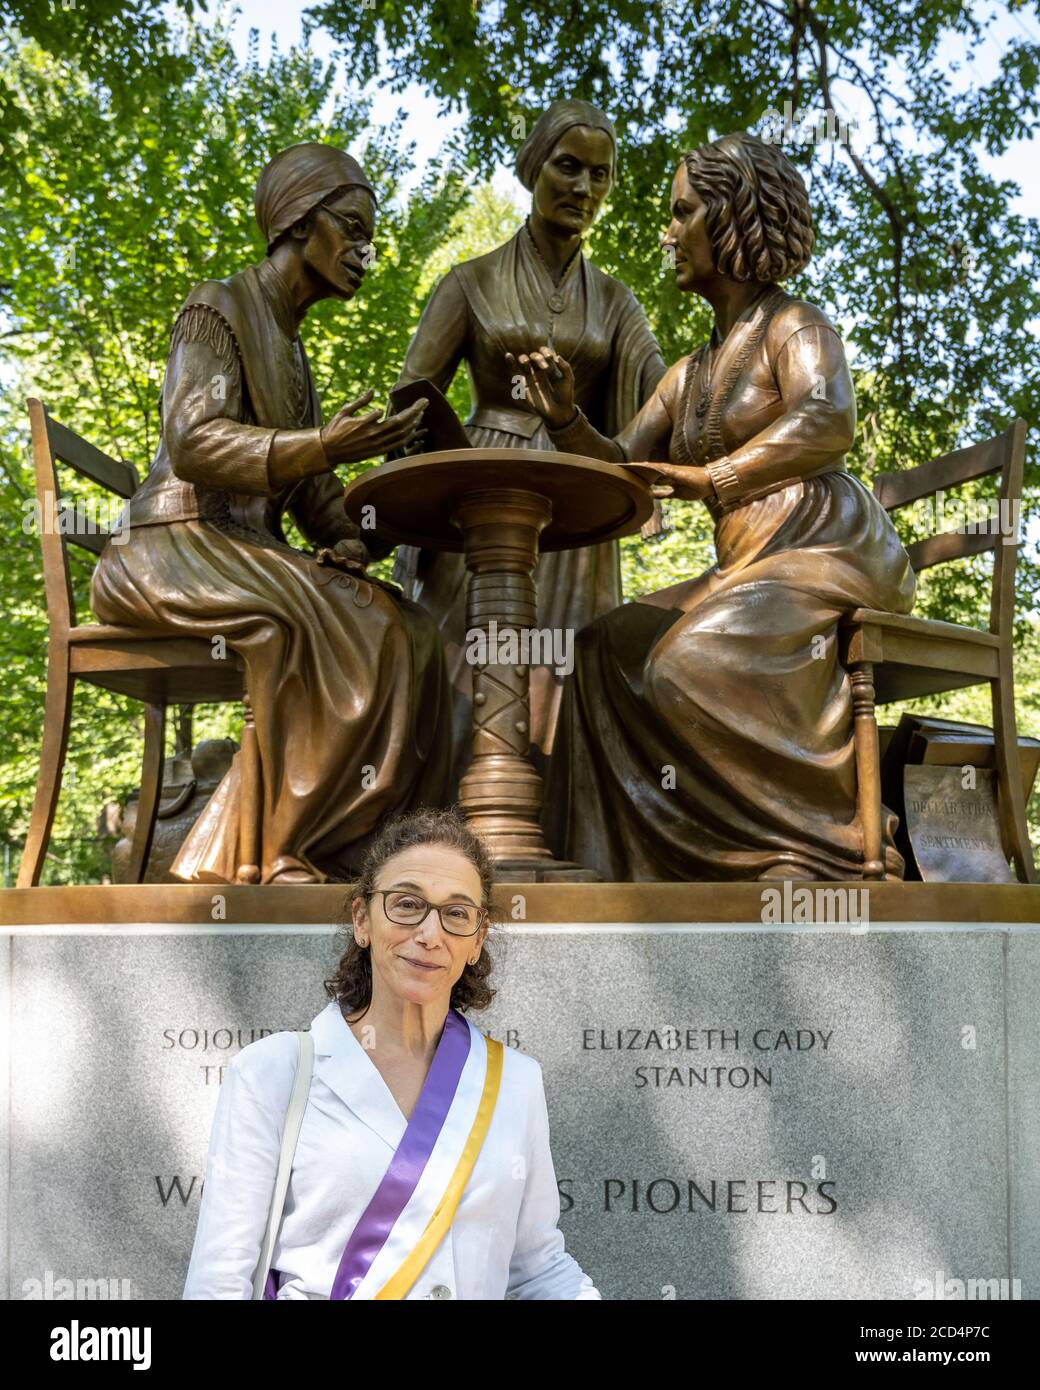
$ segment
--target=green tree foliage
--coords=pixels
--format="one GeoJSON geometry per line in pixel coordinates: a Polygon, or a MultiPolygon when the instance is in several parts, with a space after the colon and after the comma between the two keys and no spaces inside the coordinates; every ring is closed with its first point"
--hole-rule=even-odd
{"type": "MultiPolygon", "coordinates": [[[[8,57],[27,39],[54,60],[53,74],[59,89],[68,71],[103,84],[120,114],[130,114],[142,99],[158,100],[169,88],[184,80],[190,69],[183,56],[170,49],[164,7],[155,0],[0,0],[0,47],[8,57]]],[[[8,192],[21,183],[21,162],[32,135],[31,114],[18,99],[18,85],[6,68],[0,66],[0,177],[8,192]]],[[[178,0],[177,8],[190,16],[198,7],[193,0],[178,0]]]]}
{"type": "MultiPolygon", "coordinates": [[[[365,146],[364,161],[381,194],[376,263],[354,305],[320,304],[303,331],[327,411],[368,386],[390,387],[432,281],[450,265],[504,241],[525,212],[484,185],[470,201],[463,181],[487,181],[497,160],[511,161],[540,109],[556,95],[586,96],[612,113],[621,134],[619,183],[589,243],[596,262],[631,285],[647,308],[669,361],[703,340],[711,323],[703,306],[677,294],[658,252],[670,177],[682,149],[734,128],[760,129],[767,110],[859,116],[848,138],[784,142],[810,184],[818,225],[818,255],[794,289],[826,306],[848,341],[860,406],[860,431],[851,464],[864,475],[913,464],[1002,427],[1016,413],[1037,420],[1038,226],[1013,212],[1014,186],[989,177],[979,160],[1032,130],[1037,112],[1037,48],[1013,22],[995,82],[957,82],[944,64],[952,35],[972,59],[988,28],[956,0],[811,4],[604,0],[446,0],[319,5],[312,13],[344,46],[352,82],[420,83],[467,116],[462,147],[429,166],[404,205],[393,191],[413,162],[397,128],[371,132],[363,103],[331,97],[335,75],[305,44],[261,62],[255,36],[245,63],[235,60],[224,20],[197,28],[193,0],[79,0],[72,6],[0,0],[0,178],[5,202],[0,250],[0,511],[7,527],[0,719],[4,732],[0,846],[18,846],[31,806],[41,726],[46,628],[37,537],[22,525],[33,494],[24,397],[39,394],[55,416],[144,474],[156,446],[158,393],[173,314],[194,281],[228,274],[263,253],[251,208],[256,173],[275,150],[307,137],[365,146]],[[178,8],[188,20],[177,36],[168,27],[178,8]]],[[[137,785],[141,742],[140,707],[81,686],[77,698],[51,881],[96,878],[102,862],[89,843],[100,807],[137,785]]],[[[711,563],[710,528],[699,506],[669,503],[671,530],[655,543],[625,542],[622,565],[629,597],[683,579],[711,563]]],[[[1019,700],[1023,729],[1040,734],[1035,549],[1023,546],[1019,591],[1019,700]]],[[[962,622],[984,622],[986,561],[965,561],[922,583],[920,611],[962,622]]],[[[947,715],[990,722],[983,691],[934,702],[947,715]]],[[[197,732],[235,732],[227,713],[209,712],[197,732]]],[[[89,564],[83,556],[72,575],[83,618],[89,564]]],[[[1027,506],[1036,499],[1037,469],[1030,460],[1027,506]]]]}
{"type": "MultiPolygon", "coordinates": [[[[211,29],[189,26],[181,38],[165,40],[182,79],[132,106],[74,58],[57,58],[30,39],[10,44],[1,71],[31,135],[19,152],[20,195],[7,207],[0,257],[0,324],[4,389],[0,403],[0,512],[7,522],[6,571],[9,620],[4,627],[0,720],[5,733],[3,785],[0,789],[0,838],[17,841],[24,833],[36,776],[45,674],[46,622],[37,536],[25,520],[34,495],[24,403],[28,393],[43,398],[54,417],[145,474],[158,437],[158,395],[171,325],[178,305],[199,278],[226,276],[264,254],[251,205],[257,173],[275,151],[305,138],[363,147],[363,161],[380,197],[375,263],[355,304],[323,303],[308,318],[302,330],[327,410],[373,385],[382,397],[394,380],[426,290],[426,256],[447,237],[466,194],[455,170],[434,162],[403,207],[395,199],[396,185],[411,165],[411,150],[399,148],[399,127],[371,132],[365,106],[331,97],[335,71],[301,47],[260,62],[255,34],[246,63],[237,62],[224,27],[211,29]]],[[[75,878],[85,869],[75,838],[92,833],[102,804],[125,796],[140,780],[141,707],[82,684],[77,693],[52,875],[75,878]]],[[[90,620],[85,602],[92,557],[73,549],[73,583],[81,620],[90,620]]],[[[212,716],[205,732],[223,732],[231,711],[212,716]]],[[[65,496],[78,490],[66,479],[65,496]]]]}

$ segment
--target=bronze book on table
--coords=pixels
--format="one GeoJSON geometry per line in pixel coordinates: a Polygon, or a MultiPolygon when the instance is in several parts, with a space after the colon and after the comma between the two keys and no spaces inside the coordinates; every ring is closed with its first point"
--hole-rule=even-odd
{"type": "Polygon", "coordinates": [[[457,414],[447,399],[439,389],[426,379],[419,379],[393,389],[389,397],[389,414],[398,414],[419,398],[426,397],[429,401],[421,420],[421,427],[427,431],[421,452],[428,453],[471,447],[469,439],[457,414]]]}
{"type": "MultiPolygon", "coordinates": [[[[421,453],[473,447],[462,424],[452,406],[440,390],[426,379],[418,379],[390,391],[388,414],[398,414],[417,399],[424,396],[430,401],[423,414],[422,425],[427,431],[421,453]]],[[[645,541],[667,533],[669,529],[665,524],[660,502],[655,498],[653,516],[642,526],[640,534],[645,541]]],[[[387,455],[388,461],[404,457],[400,450],[387,455]]]]}

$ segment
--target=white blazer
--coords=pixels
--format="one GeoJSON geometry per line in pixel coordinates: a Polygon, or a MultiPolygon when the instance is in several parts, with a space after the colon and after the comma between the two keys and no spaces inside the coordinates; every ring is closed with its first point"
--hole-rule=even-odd
{"type": "MultiPolygon", "coordinates": [[[[493,1118],[449,1229],[406,1297],[411,1298],[599,1300],[600,1294],[564,1246],[541,1068],[536,1059],[506,1046],[499,1094],[493,1118]]],[[[346,1242],[376,1190],[405,1131],[407,1122],[381,1075],[332,1000],[313,1020],[314,1072],[271,1266],[282,1274],[279,1299],[328,1299],[346,1242]]],[[[196,1233],[183,1299],[249,1299],[273,1191],[283,1125],[297,1060],[296,1034],[282,1031],[252,1042],[230,1060],[218,1095],[196,1233]]],[[[451,1176],[476,1115],[485,1075],[486,1041],[469,1019],[471,1046],[450,1111],[418,1185],[353,1298],[370,1300],[414,1247],[451,1176]]]]}

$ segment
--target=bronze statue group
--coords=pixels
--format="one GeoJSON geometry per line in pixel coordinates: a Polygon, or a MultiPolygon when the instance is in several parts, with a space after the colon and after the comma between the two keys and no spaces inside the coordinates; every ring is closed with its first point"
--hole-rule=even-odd
{"type": "MultiPolygon", "coordinates": [[[[914,574],[885,510],[844,465],[855,431],[855,398],[841,339],[823,312],[780,287],[809,263],[815,237],[805,185],[778,145],[739,132],[684,154],[673,170],[666,238],[678,289],[703,296],[715,314],[713,335],[667,369],[642,308],[629,288],[591,263],[581,247],[616,175],[616,137],[610,119],[589,103],[568,99],[547,108],[518,155],[517,175],[531,194],[530,216],[506,245],[452,268],[433,289],[404,361],[399,384],[426,379],[445,392],[465,361],[473,398],[465,429],[473,447],[546,448],[632,466],[680,501],[707,506],[715,524],[716,565],[670,588],[622,602],[617,542],[545,555],[538,561],[538,627],[576,633],[576,668],[566,677],[547,667],[531,671],[531,740],[545,783],[543,826],[552,851],[613,881],[853,879],[863,876],[862,830],[857,819],[851,688],[838,656],[838,622],[855,607],[910,612],[914,574]]],[[[223,639],[244,661],[263,771],[261,882],[301,883],[350,878],[379,829],[393,814],[454,801],[468,746],[470,672],[465,661],[465,570],[459,555],[399,549],[391,587],[365,572],[393,546],[347,519],[337,465],[422,447],[420,404],[383,421],[367,395],[324,418],[298,331],[309,307],[322,298],[352,299],[364,276],[378,211],[374,192],[356,160],[331,147],[307,142],[282,151],[260,174],[255,207],[268,252],[260,264],[194,288],[175,319],[162,393],[163,436],[147,479],[126,507],[127,541],[104,550],[90,596],[99,621],[223,639]],[[287,545],[280,519],[288,512],[315,553],[287,545]]],[[[182,882],[234,881],[241,792],[237,759],[179,850],[172,872],[182,882]]],[[[886,877],[903,876],[890,816],[883,835],[886,877]]]]}

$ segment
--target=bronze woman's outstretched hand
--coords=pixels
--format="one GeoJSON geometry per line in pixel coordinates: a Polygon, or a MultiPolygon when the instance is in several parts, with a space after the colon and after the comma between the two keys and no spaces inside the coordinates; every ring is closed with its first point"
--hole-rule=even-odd
{"type": "Polygon", "coordinates": [[[560,429],[571,423],[576,414],[574,373],[568,361],[546,345],[528,354],[521,354],[518,358],[508,352],[504,355],[511,368],[524,376],[526,396],[551,429],[560,429]]]}
{"type": "Polygon", "coordinates": [[[375,391],[370,388],[359,397],[345,405],[321,430],[321,440],[327,460],[332,465],[361,461],[378,457],[411,444],[419,432],[421,416],[428,402],[427,397],[420,398],[402,412],[382,420],[378,409],[361,416],[355,413],[371,401],[375,391]]]}
{"type": "Polygon", "coordinates": [[[666,463],[634,461],[623,465],[638,474],[644,481],[653,483],[652,492],[659,497],[672,497],[679,500],[694,501],[702,500],[713,493],[713,485],[706,468],[699,466],[685,466],[666,463]]]}

